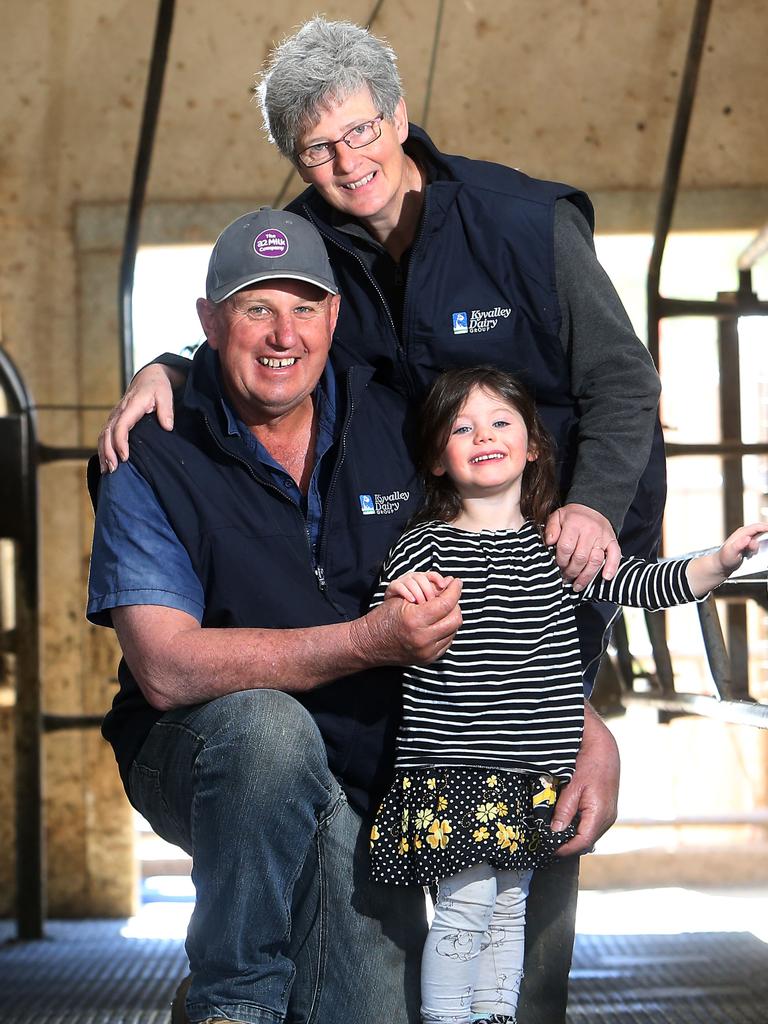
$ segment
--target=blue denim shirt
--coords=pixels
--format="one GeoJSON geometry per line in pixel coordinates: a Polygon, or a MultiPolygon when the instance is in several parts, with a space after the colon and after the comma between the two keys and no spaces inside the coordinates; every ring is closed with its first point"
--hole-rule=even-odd
{"type": "MultiPolygon", "coordinates": [[[[130,462],[119,465],[115,472],[102,478],[94,531],[88,589],[87,619],[95,624],[111,626],[110,609],[120,606],[152,604],[176,608],[202,621],[204,608],[203,588],[193,568],[187,551],[178,539],[151,487],[130,462]]],[[[229,435],[238,435],[249,454],[267,468],[274,482],[301,510],[305,517],[313,554],[319,541],[323,504],[323,459],[334,443],[337,421],[335,377],[328,364],[313,396],[317,418],[317,431],[314,464],[306,498],[293,479],[235,415],[223,396],[221,400],[229,435]]]]}

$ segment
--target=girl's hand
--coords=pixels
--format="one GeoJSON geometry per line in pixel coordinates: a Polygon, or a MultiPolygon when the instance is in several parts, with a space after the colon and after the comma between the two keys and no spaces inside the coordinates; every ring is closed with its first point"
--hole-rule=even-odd
{"type": "Polygon", "coordinates": [[[739,567],[746,556],[757,552],[760,538],[768,532],[768,524],[758,523],[741,527],[727,538],[717,554],[725,576],[729,576],[733,571],[739,567]]]}
{"type": "Polygon", "coordinates": [[[757,551],[760,538],[768,532],[768,524],[758,523],[742,527],[729,536],[720,548],[710,553],[693,558],[687,568],[687,577],[694,595],[698,598],[704,596],[724,582],[742,563],[745,556],[757,551]]]}
{"type": "Polygon", "coordinates": [[[441,593],[453,579],[453,577],[445,577],[435,571],[407,573],[397,578],[389,583],[384,595],[385,600],[396,597],[401,598],[411,603],[419,604],[427,602],[441,593]]]}

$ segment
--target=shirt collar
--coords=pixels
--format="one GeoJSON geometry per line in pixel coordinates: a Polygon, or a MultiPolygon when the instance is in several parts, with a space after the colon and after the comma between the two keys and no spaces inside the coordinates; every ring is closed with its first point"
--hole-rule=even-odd
{"type": "MultiPolygon", "coordinates": [[[[317,446],[319,451],[325,450],[333,439],[336,425],[336,383],[335,376],[329,359],[312,397],[318,421],[317,446]]],[[[220,403],[228,435],[239,436],[249,450],[254,453],[261,462],[273,464],[274,460],[245,424],[238,418],[226,398],[222,382],[218,355],[214,352],[216,359],[216,375],[220,403]]]]}

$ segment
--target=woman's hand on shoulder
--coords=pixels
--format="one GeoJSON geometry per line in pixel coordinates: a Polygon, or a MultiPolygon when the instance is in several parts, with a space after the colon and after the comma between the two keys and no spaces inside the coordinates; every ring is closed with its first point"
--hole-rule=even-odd
{"type": "Polygon", "coordinates": [[[135,375],[122,399],[112,410],[98,437],[98,451],[101,473],[112,472],[117,468],[119,461],[127,461],[129,454],[128,436],[130,431],[144,415],[155,411],[159,423],[166,430],[172,430],[174,421],[172,385],[183,383],[184,377],[180,371],[160,364],[149,364],[135,375]]]}

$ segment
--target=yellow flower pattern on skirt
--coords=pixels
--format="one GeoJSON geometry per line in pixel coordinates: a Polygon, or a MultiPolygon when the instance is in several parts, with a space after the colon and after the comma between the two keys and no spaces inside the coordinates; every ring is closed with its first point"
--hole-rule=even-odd
{"type": "Polygon", "coordinates": [[[576,834],[573,826],[560,833],[552,833],[550,824],[558,787],[552,776],[482,768],[430,768],[399,771],[377,814],[370,835],[372,879],[395,884],[432,884],[473,864],[487,862],[500,869],[542,868],[553,860],[557,848],[576,834]]]}

